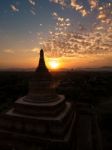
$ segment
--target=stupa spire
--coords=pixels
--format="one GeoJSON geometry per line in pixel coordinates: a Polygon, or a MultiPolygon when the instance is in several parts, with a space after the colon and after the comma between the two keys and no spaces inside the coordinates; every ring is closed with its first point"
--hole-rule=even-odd
{"type": "Polygon", "coordinates": [[[42,72],[47,70],[48,71],[47,67],[46,66],[44,56],[44,52],[42,48],[40,51],[40,53],[39,64],[37,68],[36,67],[36,72],[41,71],[42,71],[42,72]]]}

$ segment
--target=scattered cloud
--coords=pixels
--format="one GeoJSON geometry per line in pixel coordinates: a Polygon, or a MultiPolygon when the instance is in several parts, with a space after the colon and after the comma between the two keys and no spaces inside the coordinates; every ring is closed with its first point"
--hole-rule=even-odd
{"type": "Polygon", "coordinates": [[[36,2],[33,0],[28,0],[29,3],[34,6],[36,5],[36,2]]]}
{"type": "Polygon", "coordinates": [[[48,0],[51,2],[58,4],[62,6],[62,8],[68,5],[66,4],[65,0],[48,0]]]}
{"type": "Polygon", "coordinates": [[[101,21],[103,23],[107,24],[111,24],[112,20],[112,15],[111,17],[112,13],[112,3],[108,3],[105,5],[103,5],[98,8],[99,13],[98,14],[97,19],[101,21]]]}
{"type": "Polygon", "coordinates": [[[57,17],[58,16],[57,12],[53,12],[52,15],[52,16],[57,17]]]}
{"type": "Polygon", "coordinates": [[[19,12],[19,10],[16,6],[12,4],[13,5],[10,5],[12,11],[15,12],[19,12]]]}
{"type": "Polygon", "coordinates": [[[14,51],[10,49],[6,49],[2,51],[6,53],[14,54],[14,51]]]}
{"type": "MultiPolygon", "coordinates": [[[[112,3],[108,1],[104,3],[103,1],[93,0],[88,0],[85,2],[82,0],[78,1],[80,0],[48,0],[51,2],[55,4],[57,4],[61,6],[63,8],[71,8],[76,11],[80,13],[83,17],[91,15],[92,12],[95,11],[98,13],[96,19],[97,19],[102,22],[105,23],[110,24],[110,23],[112,20],[112,3]],[[85,3],[89,3],[86,5],[90,6],[88,8],[85,4],[85,3]]],[[[36,5],[36,0],[27,0],[31,6],[31,8],[30,12],[34,15],[36,15],[36,11],[34,9],[36,5]]],[[[17,12],[19,12],[19,9],[17,7],[17,2],[16,5],[12,4],[10,6],[12,10],[12,11],[17,12]]],[[[56,17],[58,13],[54,12],[53,11],[52,16],[56,17]]]]}
{"type": "Polygon", "coordinates": [[[106,18],[106,14],[102,11],[100,11],[97,18],[101,20],[105,20],[106,18]]]}
{"type": "Polygon", "coordinates": [[[85,9],[83,5],[79,5],[77,2],[77,0],[71,0],[71,4],[70,4],[72,8],[76,10],[77,11],[79,11],[82,15],[83,16],[87,16],[88,15],[88,11],[85,9]]]}
{"type": "Polygon", "coordinates": [[[40,26],[43,26],[43,24],[40,24],[40,26]]]}
{"type": "MultiPolygon", "coordinates": [[[[85,7],[84,2],[83,0],[77,1],[79,0],[69,0],[71,1],[67,0],[50,0],[50,2],[52,2],[56,4],[58,4],[62,6],[62,8],[65,7],[70,8],[70,7],[81,14],[83,17],[86,16],[90,15],[92,12],[96,10],[98,13],[97,19],[99,19],[99,21],[106,23],[110,23],[110,19],[108,18],[111,18],[112,12],[112,3],[110,2],[103,3],[103,2],[96,0],[87,0],[87,2],[90,8],[85,7]]],[[[54,15],[55,17],[55,12],[54,15]]]]}
{"type": "Polygon", "coordinates": [[[95,24],[93,30],[92,28],[91,32],[86,32],[86,29],[84,25],[80,24],[78,24],[78,29],[80,29],[76,31],[72,30],[71,26],[71,22],[70,18],[65,18],[61,16],[60,16],[56,13],[54,16],[56,23],[54,29],[49,29],[49,31],[45,37],[45,34],[40,33],[39,32],[38,37],[40,37],[40,44],[43,49],[47,52],[47,56],[50,57],[62,57],[60,56],[70,57],[78,55],[87,55],[89,54],[94,55],[92,54],[99,55],[104,55],[110,53],[112,53],[112,23],[110,26],[110,24],[106,26],[102,25],[102,23],[98,24],[95,24]]]}
{"type": "Polygon", "coordinates": [[[36,47],[31,50],[33,52],[39,53],[40,50],[41,49],[36,47]]]}
{"type": "Polygon", "coordinates": [[[96,0],[89,0],[89,2],[91,9],[93,9],[97,8],[98,4],[98,1],[96,0]]]}
{"type": "Polygon", "coordinates": [[[36,15],[36,12],[34,10],[30,10],[30,12],[34,15],[36,15]]]}
{"type": "MultiPolygon", "coordinates": [[[[80,13],[83,17],[90,15],[91,15],[91,13],[95,11],[96,17],[98,24],[94,24],[93,27],[92,31],[88,33],[86,33],[86,29],[84,25],[80,24],[79,23],[78,29],[80,30],[76,31],[72,30],[72,23],[70,18],[66,18],[62,16],[58,16],[60,15],[58,13],[54,11],[52,15],[56,22],[54,29],[50,28],[48,32],[47,32],[45,36],[45,33],[38,33],[39,41],[40,45],[46,50],[49,56],[51,55],[54,56],[60,57],[64,55],[65,57],[72,56],[78,54],[102,54],[111,53],[112,51],[112,3],[109,2],[105,3],[102,2],[97,0],[87,0],[88,6],[90,7],[86,7],[83,0],[49,0],[49,1],[62,6],[62,8],[65,7],[72,8],[76,13],[76,11],[80,13]]],[[[31,6],[30,11],[33,15],[36,15],[36,11],[35,7],[36,3],[36,0],[28,0],[31,6]]],[[[10,6],[13,12],[19,12],[17,5],[12,4],[10,6]]],[[[11,49],[7,49],[3,52],[10,53],[15,53],[11,49]]],[[[35,48],[31,50],[33,51],[31,52],[38,52],[39,48],[35,48]]],[[[42,26],[41,22],[39,25],[42,26]]]]}
{"type": "Polygon", "coordinates": [[[33,14],[31,15],[36,15],[36,7],[35,9],[36,1],[34,0],[28,0],[28,2],[29,2],[31,6],[31,10],[29,11],[33,14]]]}

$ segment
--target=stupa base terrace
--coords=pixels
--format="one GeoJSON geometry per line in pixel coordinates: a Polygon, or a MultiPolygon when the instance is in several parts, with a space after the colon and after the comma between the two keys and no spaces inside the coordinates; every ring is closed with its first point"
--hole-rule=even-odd
{"type": "Polygon", "coordinates": [[[50,116],[46,117],[42,116],[40,117],[28,115],[17,113],[14,112],[14,109],[9,110],[6,114],[2,115],[0,121],[0,145],[6,145],[6,147],[11,148],[20,149],[24,149],[26,146],[26,149],[29,149],[29,147],[33,146],[37,148],[40,147],[44,149],[48,148],[50,149],[55,148],[62,149],[62,147],[65,149],[71,149],[72,143],[74,138],[72,137],[75,135],[73,135],[75,120],[75,114],[71,108],[71,104],[66,102],[65,109],[56,116],[50,116]]]}

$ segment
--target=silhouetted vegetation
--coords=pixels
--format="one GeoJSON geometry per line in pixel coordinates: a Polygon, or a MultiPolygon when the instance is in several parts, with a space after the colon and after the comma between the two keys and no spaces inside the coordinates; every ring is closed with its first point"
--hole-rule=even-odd
{"type": "Polygon", "coordinates": [[[84,72],[78,71],[76,72],[69,72],[66,74],[64,79],[62,80],[58,89],[58,91],[66,95],[67,98],[72,100],[75,101],[87,102],[90,103],[95,104],[99,103],[99,102],[104,100],[104,101],[109,99],[112,95],[111,93],[112,89],[112,73],[106,72],[90,72],[86,71],[84,72]]]}
{"type": "MultiPolygon", "coordinates": [[[[62,93],[63,94],[69,99],[78,102],[76,101],[86,102],[94,104],[100,103],[98,102],[103,101],[107,101],[112,95],[112,72],[97,72],[79,71],[75,71],[73,72],[69,72],[53,73],[54,78],[59,81],[59,85],[57,88],[58,93],[62,93]]],[[[18,98],[26,94],[28,90],[28,85],[30,77],[31,79],[32,72],[0,72],[0,101],[1,105],[8,102],[12,102],[18,98]]]]}
{"type": "Polygon", "coordinates": [[[28,81],[31,75],[30,71],[29,73],[23,72],[0,72],[0,111],[1,111],[5,108],[6,108],[11,105],[12,105],[12,101],[13,102],[18,98],[26,94],[28,90],[28,81]]]}

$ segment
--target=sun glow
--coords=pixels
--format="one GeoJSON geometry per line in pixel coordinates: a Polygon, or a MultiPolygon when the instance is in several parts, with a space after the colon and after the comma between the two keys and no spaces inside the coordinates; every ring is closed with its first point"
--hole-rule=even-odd
{"type": "Polygon", "coordinates": [[[59,62],[55,59],[51,60],[49,62],[49,67],[52,69],[58,69],[59,67],[59,62]]]}

